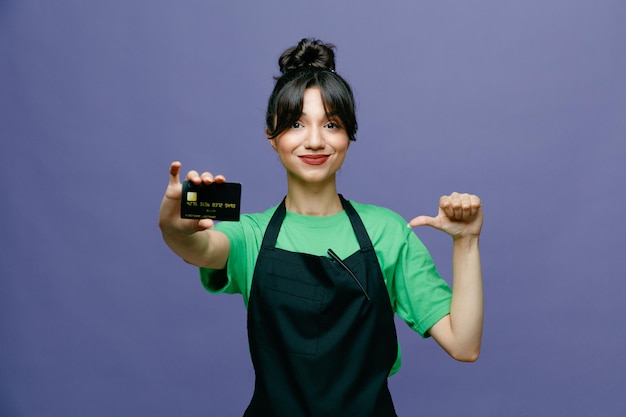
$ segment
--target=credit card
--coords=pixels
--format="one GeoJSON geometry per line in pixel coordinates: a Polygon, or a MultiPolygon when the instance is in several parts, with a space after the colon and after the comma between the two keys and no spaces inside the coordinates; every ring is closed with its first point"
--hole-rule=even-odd
{"type": "Polygon", "coordinates": [[[228,221],[239,221],[240,215],[241,187],[241,183],[213,183],[209,185],[203,184],[195,185],[189,181],[185,180],[182,187],[181,210],[181,217],[189,219],[208,219],[228,221]]]}

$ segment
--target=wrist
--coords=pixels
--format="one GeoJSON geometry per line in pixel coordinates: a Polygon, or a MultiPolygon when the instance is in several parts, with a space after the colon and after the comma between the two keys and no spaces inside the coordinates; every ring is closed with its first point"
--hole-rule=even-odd
{"type": "Polygon", "coordinates": [[[461,236],[457,236],[453,237],[453,246],[456,248],[463,248],[467,249],[478,248],[479,244],[479,235],[465,235],[461,236]]]}
{"type": "Polygon", "coordinates": [[[161,227],[161,231],[164,238],[179,241],[186,240],[191,238],[198,232],[197,228],[192,229],[188,228],[166,227],[161,227]]]}

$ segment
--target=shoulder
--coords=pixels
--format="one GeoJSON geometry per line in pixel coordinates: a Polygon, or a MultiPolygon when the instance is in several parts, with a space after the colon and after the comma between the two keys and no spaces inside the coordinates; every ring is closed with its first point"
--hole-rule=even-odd
{"type": "Polygon", "coordinates": [[[215,230],[219,230],[225,234],[231,239],[238,237],[242,238],[246,235],[256,235],[260,233],[263,234],[277,206],[274,206],[264,211],[257,213],[242,214],[239,221],[233,222],[220,222],[215,226],[215,230]]]}
{"type": "Polygon", "coordinates": [[[350,200],[351,203],[361,218],[367,230],[375,230],[399,233],[405,236],[410,230],[407,226],[407,221],[397,213],[390,209],[383,207],[371,204],[360,203],[350,200]]]}
{"type": "Polygon", "coordinates": [[[375,205],[361,203],[350,201],[353,206],[359,215],[367,231],[372,243],[381,257],[392,259],[396,259],[404,249],[414,244],[417,237],[407,225],[407,221],[397,213],[390,209],[375,205]]]}
{"type": "Polygon", "coordinates": [[[264,228],[266,227],[275,211],[278,206],[278,204],[269,208],[262,212],[245,214],[242,215],[240,221],[243,225],[254,226],[260,226],[264,228]]]}

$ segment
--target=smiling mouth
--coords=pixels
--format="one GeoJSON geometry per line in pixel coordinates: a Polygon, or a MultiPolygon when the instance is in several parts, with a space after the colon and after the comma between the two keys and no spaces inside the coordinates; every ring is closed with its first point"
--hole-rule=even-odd
{"type": "Polygon", "coordinates": [[[303,155],[298,157],[305,163],[309,165],[320,165],[326,162],[330,156],[331,155],[319,154],[320,155],[314,154],[316,155],[303,155]]]}

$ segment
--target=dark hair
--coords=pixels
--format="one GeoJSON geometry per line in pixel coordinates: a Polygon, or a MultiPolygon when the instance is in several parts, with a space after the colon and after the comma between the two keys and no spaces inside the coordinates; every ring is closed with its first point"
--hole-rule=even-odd
{"type": "Polygon", "coordinates": [[[304,92],[307,88],[316,87],[320,89],[322,100],[327,114],[339,119],[350,140],[355,140],[357,127],[354,96],[348,83],[339,75],[335,72],[334,45],[324,43],[318,40],[304,38],[295,46],[287,49],[279,58],[279,65],[282,75],[276,78],[276,84],[270,97],[266,114],[266,125],[269,138],[275,138],[295,123],[300,117],[302,112],[304,92]]]}

